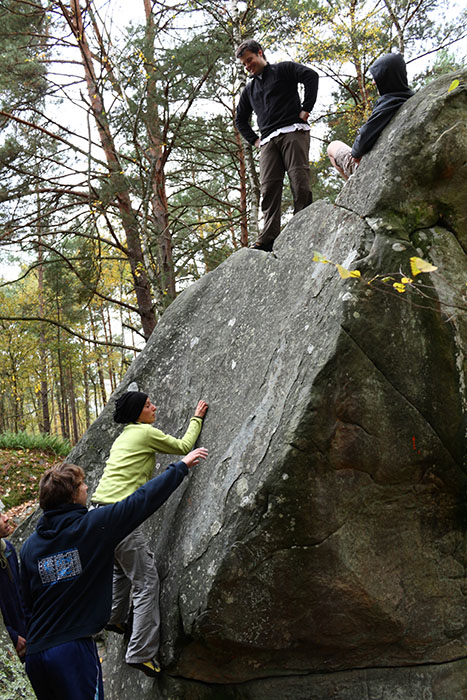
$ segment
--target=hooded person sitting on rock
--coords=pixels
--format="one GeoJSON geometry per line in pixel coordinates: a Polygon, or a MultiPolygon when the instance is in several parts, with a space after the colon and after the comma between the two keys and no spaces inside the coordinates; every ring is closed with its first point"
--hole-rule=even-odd
{"type": "Polygon", "coordinates": [[[346,180],[355,172],[363,155],[371,150],[382,132],[397,111],[414,93],[408,86],[406,65],[401,54],[390,53],[380,57],[369,68],[378,89],[380,95],[367,122],[360,128],[352,147],[338,140],[330,142],[327,152],[332,164],[346,180]]]}
{"type": "MultiPolygon", "coordinates": [[[[114,418],[117,423],[125,424],[125,428],[113,443],[104,471],[91,500],[92,505],[99,506],[115,503],[129,496],[152,477],[155,465],[155,453],[185,455],[193,448],[200,433],[208,406],[204,400],[199,401],[187,430],[181,439],[166,434],[152,425],[155,419],[156,407],[145,393],[137,391],[127,391],[117,399],[114,418]]],[[[106,629],[119,633],[126,632],[129,615],[130,593],[132,594],[133,616],[131,633],[125,657],[126,663],[141,670],[148,676],[153,676],[160,671],[158,659],[160,628],[159,597],[159,578],[153,554],[150,550],[142,529],[138,527],[119,543],[115,550],[112,607],[111,617],[106,629]]]]}

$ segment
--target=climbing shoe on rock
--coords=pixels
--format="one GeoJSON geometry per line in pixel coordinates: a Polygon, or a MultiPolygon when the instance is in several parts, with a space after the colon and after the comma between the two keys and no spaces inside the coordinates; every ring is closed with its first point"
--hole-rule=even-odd
{"type": "Polygon", "coordinates": [[[267,241],[263,243],[256,242],[251,247],[250,245],[250,249],[257,250],[259,250],[267,252],[272,252],[273,248],[273,241],[267,241]]]}
{"type": "Polygon", "coordinates": [[[149,661],[138,663],[129,663],[129,665],[142,671],[146,675],[151,677],[155,677],[162,670],[156,658],[149,661]]]}

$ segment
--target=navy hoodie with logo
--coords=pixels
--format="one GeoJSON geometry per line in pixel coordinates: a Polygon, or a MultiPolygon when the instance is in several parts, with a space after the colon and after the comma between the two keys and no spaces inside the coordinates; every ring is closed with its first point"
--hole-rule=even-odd
{"type": "Polygon", "coordinates": [[[112,575],[115,546],[162,505],[182,481],[189,471],[183,461],[171,465],[159,476],[149,481],[127,498],[117,503],[89,510],[85,506],[69,503],[52,510],[45,511],[34,532],[23,545],[20,553],[21,563],[21,581],[28,627],[27,640],[27,653],[32,654],[63,643],[91,636],[102,630],[110,617],[112,594],[112,575]]]}
{"type": "Polygon", "coordinates": [[[380,95],[367,122],[360,128],[351,150],[351,155],[355,158],[360,158],[372,149],[382,131],[392,118],[395,113],[414,93],[408,86],[406,66],[401,54],[386,54],[377,59],[370,67],[370,71],[375,81],[380,95]]]}

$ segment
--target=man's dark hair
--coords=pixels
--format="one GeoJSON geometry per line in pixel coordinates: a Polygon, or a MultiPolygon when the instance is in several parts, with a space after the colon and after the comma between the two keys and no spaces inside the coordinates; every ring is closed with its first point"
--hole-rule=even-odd
{"type": "Polygon", "coordinates": [[[64,462],[59,465],[53,467],[47,470],[41,478],[39,486],[39,502],[40,506],[44,511],[56,508],[62,504],[72,503],[76,491],[84,480],[84,472],[82,468],[70,463],[64,462]]]}
{"type": "Polygon", "coordinates": [[[237,59],[241,58],[241,57],[246,51],[250,51],[257,55],[261,49],[264,59],[265,55],[263,47],[254,39],[248,39],[243,41],[237,49],[236,54],[235,53],[237,59]]]}

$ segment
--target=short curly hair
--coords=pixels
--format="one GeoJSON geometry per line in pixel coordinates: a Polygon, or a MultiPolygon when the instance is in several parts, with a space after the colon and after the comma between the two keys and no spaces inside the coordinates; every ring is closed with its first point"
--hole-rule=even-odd
{"type": "Polygon", "coordinates": [[[72,503],[76,491],[84,480],[84,472],[82,468],[70,463],[64,462],[49,469],[42,475],[39,486],[39,501],[40,507],[44,510],[51,510],[56,508],[63,504],[72,503]]]}

